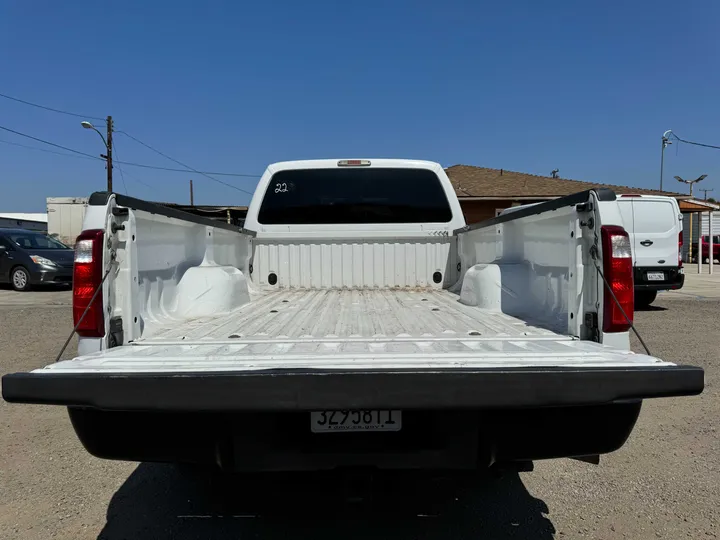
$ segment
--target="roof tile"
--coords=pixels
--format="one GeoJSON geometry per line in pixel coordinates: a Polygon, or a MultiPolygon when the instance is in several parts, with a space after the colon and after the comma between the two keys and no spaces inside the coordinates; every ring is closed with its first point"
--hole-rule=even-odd
{"type": "Polygon", "coordinates": [[[603,187],[611,189],[619,194],[632,193],[654,195],[663,195],[677,197],[688,197],[678,193],[615,185],[541,176],[499,169],[495,169],[465,165],[454,165],[445,169],[455,189],[456,194],[459,198],[468,197],[505,197],[509,198],[520,197],[558,197],[597,187],[603,187]]]}

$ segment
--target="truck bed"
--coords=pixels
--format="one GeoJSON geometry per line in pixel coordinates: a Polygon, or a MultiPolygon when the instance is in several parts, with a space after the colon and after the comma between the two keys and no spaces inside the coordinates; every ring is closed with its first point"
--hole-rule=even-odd
{"type": "Polygon", "coordinates": [[[137,342],[145,344],[163,342],[204,343],[208,341],[249,341],[285,339],[302,341],[336,339],[395,339],[412,338],[461,340],[468,337],[500,338],[530,336],[552,336],[558,338],[553,332],[530,325],[516,318],[461,304],[458,296],[446,290],[420,289],[411,290],[393,289],[354,290],[323,289],[319,290],[280,290],[256,295],[251,302],[229,313],[166,325],[137,342]]]}
{"type": "Polygon", "coordinates": [[[47,366],[38,373],[98,372],[132,372],[137,373],[211,371],[241,371],[287,369],[389,369],[533,367],[610,367],[644,365],[671,365],[653,358],[556,333],[502,313],[460,304],[457,295],[445,290],[286,290],[259,295],[251,302],[229,313],[166,324],[131,344],[47,366]]]}
{"type": "MultiPolygon", "coordinates": [[[[338,410],[477,411],[636,403],[646,398],[699,394],[704,385],[702,369],[674,364],[629,351],[628,331],[601,332],[596,341],[574,337],[584,334],[585,315],[604,305],[602,282],[586,260],[595,236],[580,224],[590,211],[603,226],[621,222],[613,193],[591,191],[544,203],[467,228],[457,224],[358,224],[356,229],[324,224],[298,230],[286,225],[261,226],[250,216],[251,231],[236,231],[234,227],[126,197],[99,193],[89,207],[85,229],[113,230],[108,221],[124,223],[112,237],[117,272],[109,273],[102,307],[122,323],[122,335],[117,329],[112,338],[82,338],[79,357],[29,372],[4,375],[2,391],[6,401],[51,404],[118,412],[198,413],[295,412],[338,410]],[[465,304],[452,291],[459,288],[465,304]]],[[[140,435],[140,451],[152,424],[143,431],[130,422],[115,440],[122,442],[140,435]]],[[[555,455],[579,455],[609,451],[594,445],[590,449],[564,448],[555,455]]],[[[454,204],[454,215],[461,211],[442,168],[433,166],[454,204]]],[[[113,453],[112,440],[103,454],[135,458],[143,453],[113,453]]],[[[97,429],[107,429],[105,417],[98,417],[97,429]]],[[[265,193],[270,177],[266,175],[258,190],[265,193]]],[[[190,432],[191,440],[201,440],[204,433],[190,432]]]]}

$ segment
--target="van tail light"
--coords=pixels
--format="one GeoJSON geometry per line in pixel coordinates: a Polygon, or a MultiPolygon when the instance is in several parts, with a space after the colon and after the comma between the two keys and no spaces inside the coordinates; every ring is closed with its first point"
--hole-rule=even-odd
{"type": "Polygon", "coordinates": [[[683,262],[682,258],[683,252],[683,231],[680,231],[678,237],[678,264],[681,269],[683,266],[683,262]]]}
{"type": "Polygon", "coordinates": [[[607,284],[604,290],[604,303],[603,332],[624,332],[629,330],[634,314],[634,288],[631,246],[628,233],[620,226],[602,226],[601,231],[603,258],[603,272],[607,284]],[[608,286],[614,294],[615,300],[608,290],[608,286]]]}
{"type": "Polygon", "coordinates": [[[76,326],[78,335],[85,337],[101,337],[105,336],[105,330],[102,293],[97,294],[91,306],[91,299],[102,283],[104,234],[104,230],[89,230],[81,232],[76,241],[73,275],[73,319],[76,326]],[[83,318],[86,307],[88,311],[83,318]]]}

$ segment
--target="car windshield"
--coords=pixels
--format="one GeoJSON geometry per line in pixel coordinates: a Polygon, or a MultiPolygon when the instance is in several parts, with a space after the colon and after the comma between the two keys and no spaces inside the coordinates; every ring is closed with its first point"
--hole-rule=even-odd
{"type": "Polygon", "coordinates": [[[8,235],[12,242],[18,246],[25,249],[40,249],[49,250],[70,249],[70,248],[52,237],[40,233],[24,232],[19,232],[17,233],[12,233],[8,235]]]}

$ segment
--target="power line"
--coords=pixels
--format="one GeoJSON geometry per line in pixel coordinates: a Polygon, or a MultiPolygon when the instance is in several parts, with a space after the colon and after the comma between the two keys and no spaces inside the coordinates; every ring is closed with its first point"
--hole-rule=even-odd
{"type": "Polygon", "coordinates": [[[720,146],[712,145],[701,143],[685,140],[679,137],[673,132],[672,134],[675,138],[678,141],[687,144],[704,147],[708,148],[719,149],[720,149],[720,146]]]}
{"type": "Polygon", "coordinates": [[[125,172],[128,176],[129,177],[140,184],[141,184],[151,189],[155,189],[154,187],[147,183],[141,180],[133,174],[129,172],[125,172]]]}
{"type": "Polygon", "coordinates": [[[81,159],[86,159],[99,160],[102,158],[88,157],[71,154],[64,153],[42,148],[26,145],[19,143],[4,140],[0,139],[0,143],[2,143],[19,147],[48,153],[57,155],[62,156],[81,159]]]}
{"type": "MultiPolygon", "coordinates": [[[[237,189],[251,195],[252,193],[217,179],[208,176],[209,175],[258,178],[261,176],[256,175],[237,173],[197,171],[191,168],[181,169],[164,167],[138,163],[112,160],[114,163],[118,163],[122,165],[172,172],[194,172],[208,177],[215,181],[232,188],[237,189]]],[[[83,157],[95,160],[106,161],[99,157],[42,139],[2,126],[0,126],[0,130],[2,130],[45,144],[68,151],[83,157]]],[[[28,146],[26,147],[41,151],[67,156],[69,154],[63,154],[45,149],[28,146]]],[[[24,146],[17,143],[7,143],[19,146],[24,146]]]]}
{"type": "MultiPolygon", "coordinates": [[[[119,164],[118,165],[118,169],[120,172],[123,185],[126,195],[128,194],[127,187],[125,181],[123,169],[121,168],[119,164]]],[[[116,142],[113,146],[113,149],[117,156],[117,149],[116,142]]],[[[117,162],[113,160],[113,164],[117,162]]]]}
{"type": "Polygon", "coordinates": [[[0,125],[0,129],[8,132],[46,144],[55,147],[77,154],[89,157],[95,159],[100,159],[93,155],[70,148],[54,143],[35,137],[22,133],[0,125]]]}
{"type": "MultiPolygon", "coordinates": [[[[177,169],[152,166],[127,162],[117,162],[128,165],[159,170],[163,170],[173,172],[194,172],[207,177],[212,180],[232,188],[237,189],[251,195],[254,194],[250,192],[211,177],[209,175],[237,177],[259,178],[259,175],[219,172],[208,172],[198,171],[179,161],[165,154],[127,133],[123,131],[116,131],[116,133],[120,133],[127,136],[140,144],[166,158],[186,168],[184,169],[177,169]]],[[[105,118],[71,112],[35,103],[4,94],[0,93],[0,97],[4,98],[30,106],[53,112],[86,119],[91,119],[106,122],[105,118]]],[[[27,137],[49,145],[59,147],[78,154],[82,154],[97,159],[101,159],[75,150],[66,148],[56,144],[29,136],[0,126],[1,128],[21,136],[27,137]]]]}
{"type": "Polygon", "coordinates": [[[213,181],[227,186],[250,195],[254,194],[249,191],[215,178],[206,173],[197,170],[180,161],[175,159],[145,143],[133,136],[123,131],[117,131],[145,147],[158,154],[184,167],[190,171],[203,176],[213,181]]]}
{"type": "Polygon", "coordinates": [[[199,174],[206,174],[220,176],[241,177],[258,178],[262,175],[257,175],[223,172],[201,171],[194,171],[190,169],[184,169],[172,168],[136,163],[133,162],[117,161],[124,165],[164,171],[175,172],[181,172],[185,173],[192,172],[196,172],[199,174]]]}
{"type": "Polygon", "coordinates": [[[105,121],[105,118],[96,117],[88,115],[83,115],[54,108],[34,103],[10,96],[0,93],[0,97],[1,97],[27,105],[46,110],[75,117],[105,121]]]}

